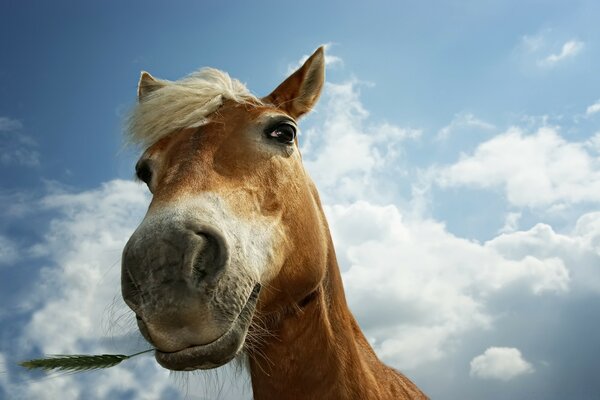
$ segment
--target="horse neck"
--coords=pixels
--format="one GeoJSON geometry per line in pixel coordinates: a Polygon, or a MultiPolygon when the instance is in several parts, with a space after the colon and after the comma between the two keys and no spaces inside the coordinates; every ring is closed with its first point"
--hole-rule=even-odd
{"type": "Polygon", "coordinates": [[[280,318],[275,328],[271,328],[272,337],[259,349],[250,355],[250,365],[254,398],[258,400],[267,399],[348,399],[380,398],[372,396],[380,391],[377,386],[382,374],[389,375],[392,370],[380,363],[347,306],[341,277],[331,239],[329,237],[329,251],[326,277],[310,299],[299,303],[300,310],[280,318]]]}

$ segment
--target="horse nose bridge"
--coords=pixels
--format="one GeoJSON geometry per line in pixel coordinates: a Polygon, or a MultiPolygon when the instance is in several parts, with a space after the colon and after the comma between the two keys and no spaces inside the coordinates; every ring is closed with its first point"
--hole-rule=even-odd
{"type": "Polygon", "coordinates": [[[189,291],[181,291],[182,282],[192,291],[200,291],[205,290],[216,282],[227,265],[228,259],[227,245],[222,235],[212,227],[205,226],[195,221],[179,221],[175,220],[144,224],[133,234],[124,249],[122,260],[122,293],[126,303],[138,313],[142,303],[152,302],[168,293],[169,297],[175,298],[187,296],[189,291]]]}

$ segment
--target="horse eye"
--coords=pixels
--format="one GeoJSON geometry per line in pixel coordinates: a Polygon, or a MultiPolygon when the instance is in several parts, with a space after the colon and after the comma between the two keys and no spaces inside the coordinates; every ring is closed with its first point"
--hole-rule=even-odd
{"type": "Polygon", "coordinates": [[[152,171],[150,167],[149,162],[146,160],[139,160],[135,167],[136,175],[139,179],[148,185],[150,184],[152,177],[152,171]]]}
{"type": "Polygon", "coordinates": [[[267,130],[266,134],[268,138],[272,139],[284,144],[292,144],[296,136],[296,128],[292,125],[288,123],[281,123],[273,128],[267,130]]]}

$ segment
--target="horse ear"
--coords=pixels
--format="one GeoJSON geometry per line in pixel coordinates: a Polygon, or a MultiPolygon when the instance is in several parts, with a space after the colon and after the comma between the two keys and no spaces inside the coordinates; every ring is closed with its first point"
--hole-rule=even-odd
{"type": "Polygon", "coordinates": [[[278,108],[283,110],[294,118],[298,118],[311,110],[316,103],[320,95],[325,79],[325,66],[324,47],[319,47],[307,60],[300,68],[291,75],[270,94],[262,99],[264,102],[272,104],[278,108]]]}
{"type": "Polygon", "coordinates": [[[150,93],[162,87],[163,83],[152,76],[152,75],[145,71],[142,71],[140,77],[138,84],[138,88],[137,92],[138,96],[138,101],[140,102],[150,93]]]}

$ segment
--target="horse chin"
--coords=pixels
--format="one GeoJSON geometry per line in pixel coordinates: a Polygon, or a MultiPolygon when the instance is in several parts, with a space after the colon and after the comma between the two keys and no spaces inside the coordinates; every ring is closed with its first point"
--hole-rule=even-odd
{"type": "Polygon", "coordinates": [[[219,367],[229,362],[241,352],[251,320],[255,310],[260,290],[260,284],[256,284],[249,298],[244,307],[229,329],[224,334],[214,341],[208,344],[192,346],[175,352],[163,352],[156,348],[155,357],[158,363],[165,368],[178,371],[190,371],[200,369],[210,369],[219,367]]]}

